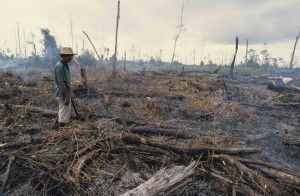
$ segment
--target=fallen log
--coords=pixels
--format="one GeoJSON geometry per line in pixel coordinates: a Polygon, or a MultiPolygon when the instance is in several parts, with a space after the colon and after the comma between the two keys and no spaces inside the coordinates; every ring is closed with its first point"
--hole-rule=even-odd
{"type": "Polygon", "coordinates": [[[40,132],[42,128],[40,126],[36,125],[34,126],[28,127],[22,132],[29,134],[35,134],[40,132]]]}
{"type": "Polygon", "coordinates": [[[166,195],[174,191],[186,183],[186,181],[182,181],[187,178],[193,174],[194,173],[194,169],[198,166],[197,162],[193,161],[190,165],[186,166],[174,166],[168,169],[162,169],[157,172],[154,176],[142,184],[135,188],[125,193],[120,195],[121,196],[142,195],[152,196],[161,195],[166,195]]]}
{"type": "Polygon", "coordinates": [[[237,154],[250,153],[256,153],[261,151],[260,149],[254,148],[242,148],[222,147],[213,147],[205,146],[192,148],[188,148],[173,146],[168,145],[164,144],[159,144],[149,139],[146,139],[137,135],[125,133],[122,133],[122,134],[118,136],[122,141],[126,143],[141,144],[150,146],[173,152],[179,154],[184,155],[188,154],[189,155],[199,155],[201,154],[206,155],[210,152],[228,154],[233,155],[237,154]]]}
{"type": "Polygon", "coordinates": [[[172,136],[177,138],[186,139],[191,139],[195,138],[195,136],[186,134],[186,133],[173,130],[165,130],[153,128],[145,127],[137,127],[139,128],[134,128],[130,129],[130,132],[133,133],[143,135],[155,135],[168,136],[172,136]]]}
{"type": "Polygon", "coordinates": [[[39,113],[46,116],[57,116],[58,112],[56,111],[46,109],[38,107],[29,106],[25,105],[14,105],[0,104],[0,108],[6,109],[7,107],[7,106],[12,109],[24,109],[30,112],[39,113]]]}
{"type": "Polygon", "coordinates": [[[295,140],[287,139],[283,139],[282,142],[283,145],[286,146],[291,146],[300,147],[300,142],[296,140],[295,142],[295,140]]]}
{"type": "Polygon", "coordinates": [[[286,184],[295,186],[299,191],[300,189],[300,178],[294,175],[289,174],[281,171],[277,171],[273,169],[269,168],[259,167],[258,168],[262,173],[270,178],[274,179],[279,182],[282,182],[286,184]]]}
{"type": "Polygon", "coordinates": [[[284,110],[280,108],[278,108],[267,106],[263,106],[250,104],[244,103],[240,103],[239,105],[251,107],[261,108],[262,109],[277,110],[284,110]]]}
{"type": "Polygon", "coordinates": [[[243,158],[236,157],[235,159],[241,162],[241,163],[248,164],[258,165],[263,166],[269,168],[275,169],[281,172],[283,172],[290,175],[300,178],[300,173],[296,171],[292,171],[282,167],[268,163],[258,160],[247,159],[243,158]]]}
{"type": "Polygon", "coordinates": [[[32,139],[28,141],[15,142],[7,143],[0,144],[0,149],[15,148],[28,145],[30,144],[37,143],[44,141],[45,138],[38,138],[36,139],[32,139]]]}
{"type": "Polygon", "coordinates": [[[300,103],[274,103],[273,105],[277,106],[286,107],[299,107],[300,105],[300,103]]]}
{"type": "Polygon", "coordinates": [[[234,167],[239,171],[243,179],[253,188],[265,194],[276,195],[282,195],[285,193],[284,192],[273,184],[273,183],[263,176],[260,175],[256,172],[255,172],[241,163],[233,157],[228,155],[211,155],[212,158],[221,159],[225,161],[225,163],[234,167]]]}
{"type": "Polygon", "coordinates": [[[269,83],[267,87],[268,90],[270,90],[280,93],[299,93],[300,91],[300,89],[293,87],[289,87],[273,84],[275,83],[269,83]]]}
{"type": "MultiPolygon", "coordinates": [[[[0,104],[0,108],[7,110],[18,109],[25,109],[27,111],[35,113],[39,113],[44,116],[49,117],[56,117],[58,114],[58,112],[53,110],[46,109],[39,107],[30,106],[26,105],[12,105],[4,104],[0,104]]],[[[77,117],[75,115],[71,115],[71,118],[76,119],[77,117]]]]}

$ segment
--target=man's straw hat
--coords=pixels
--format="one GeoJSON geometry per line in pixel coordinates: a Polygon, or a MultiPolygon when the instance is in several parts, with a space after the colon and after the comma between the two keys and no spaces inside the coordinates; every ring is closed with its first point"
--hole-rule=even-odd
{"type": "Polygon", "coordinates": [[[75,55],[78,53],[74,53],[71,47],[62,47],[59,53],[59,54],[64,55],[75,55]]]}

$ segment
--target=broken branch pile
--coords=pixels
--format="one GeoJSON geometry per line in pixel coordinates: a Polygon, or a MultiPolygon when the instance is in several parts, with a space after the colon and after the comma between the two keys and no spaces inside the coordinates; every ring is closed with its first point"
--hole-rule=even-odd
{"type": "MultiPolygon", "coordinates": [[[[36,138],[28,142],[15,142],[11,144],[1,144],[1,159],[12,160],[8,157],[15,156],[15,164],[9,163],[7,167],[11,172],[10,178],[1,184],[7,187],[7,193],[13,193],[14,189],[22,184],[30,184],[33,192],[57,194],[66,192],[74,194],[92,194],[84,187],[99,178],[104,178],[107,183],[102,184],[97,193],[101,192],[112,191],[112,186],[126,170],[134,170],[142,172],[145,165],[152,166],[157,169],[162,165],[180,164],[185,166],[189,160],[199,160],[198,164],[194,163],[187,168],[195,168],[190,170],[182,166],[175,166],[169,169],[160,171],[147,181],[124,195],[138,195],[142,193],[153,195],[162,192],[173,192],[182,185],[182,180],[199,174],[190,171],[199,169],[200,174],[206,171],[221,182],[226,184],[229,190],[234,186],[245,187],[253,192],[269,195],[276,193],[299,193],[299,175],[288,170],[277,166],[272,167],[266,163],[259,161],[242,159],[239,155],[244,155],[248,153],[258,153],[259,149],[243,147],[225,147],[203,146],[196,144],[191,147],[185,145],[187,139],[178,139],[173,136],[154,136],[147,138],[131,133],[116,131],[112,132],[100,130],[63,129],[58,131],[50,132],[42,138],[36,138]],[[134,159],[138,159],[144,163],[139,165],[134,159]],[[174,141],[178,145],[171,145],[174,141]],[[253,167],[248,167],[244,163],[253,167]]],[[[1,173],[7,166],[3,165],[1,173]]]]}

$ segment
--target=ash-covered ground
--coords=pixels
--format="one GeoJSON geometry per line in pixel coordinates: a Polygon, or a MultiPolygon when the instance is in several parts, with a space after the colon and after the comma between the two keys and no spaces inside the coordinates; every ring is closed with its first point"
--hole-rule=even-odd
{"type": "MultiPolygon", "coordinates": [[[[55,116],[30,110],[28,106],[57,111],[57,102],[54,96],[53,76],[51,71],[32,70],[21,73],[2,71],[0,82],[0,136],[0,144],[17,144],[0,149],[0,172],[4,180],[10,158],[15,157],[11,166],[12,170],[6,188],[6,195],[119,195],[136,187],[149,179],[161,168],[173,165],[186,165],[193,160],[198,160],[202,168],[209,172],[197,171],[182,188],[174,190],[170,195],[231,195],[233,187],[228,181],[235,183],[237,191],[245,186],[253,190],[255,194],[273,194],[260,184],[252,185],[231,167],[224,166],[222,161],[212,159],[212,154],[222,154],[211,150],[197,154],[183,153],[154,144],[163,144],[184,149],[204,147],[241,149],[246,148],[257,149],[257,153],[237,153],[240,158],[266,162],[294,172],[298,175],[300,167],[300,139],[299,120],[300,92],[281,83],[280,78],[249,76],[228,76],[204,74],[167,73],[157,71],[139,72],[118,70],[117,78],[112,78],[110,70],[87,68],[89,94],[85,95],[82,90],[82,84],[78,69],[74,68],[71,74],[73,80],[74,98],[81,119],[73,118],[69,126],[56,130],[51,129],[55,116]],[[146,139],[149,143],[128,143],[119,134],[130,133],[144,129],[144,134],[138,136],[146,139]],[[278,92],[267,88],[270,83],[283,87],[288,90],[278,92]],[[185,138],[164,135],[165,131],[184,134],[185,138]],[[147,129],[149,133],[154,130],[161,133],[153,135],[148,134],[147,129]],[[227,182],[211,174],[226,177],[227,182]]],[[[259,175],[270,178],[275,188],[289,195],[299,194],[299,186],[292,181],[289,185],[285,180],[272,178],[262,170],[259,175]]],[[[261,168],[253,163],[249,168],[257,172],[261,168]]]]}

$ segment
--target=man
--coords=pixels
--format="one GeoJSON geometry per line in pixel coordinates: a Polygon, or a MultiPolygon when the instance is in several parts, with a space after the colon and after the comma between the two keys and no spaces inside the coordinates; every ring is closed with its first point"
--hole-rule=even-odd
{"type": "Polygon", "coordinates": [[[77,55],[73,52],[72,48],[67,47],[63,47],[60,52],[61,60],[56,63],[55,68],[55,95],[58,101],[59,108],[59,112],[57,117],[52,128],[55,128],[62,127],[66,124],[69,123],[71,114],[71,98],[72,94],[71,83],[70,73],[68,64],[72,61],[74,55],[77,55]]]}

